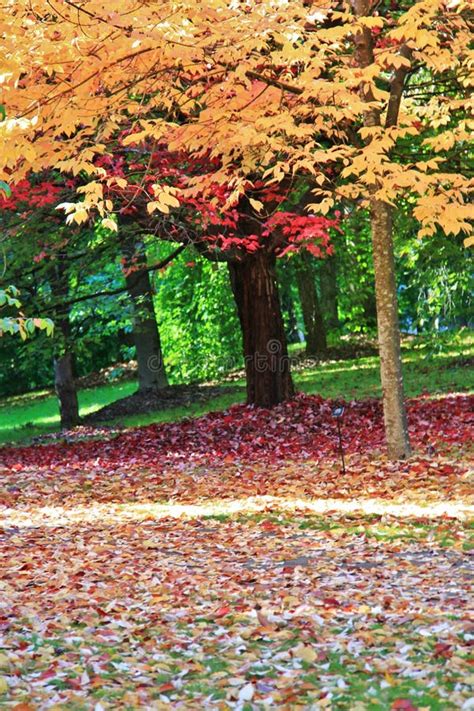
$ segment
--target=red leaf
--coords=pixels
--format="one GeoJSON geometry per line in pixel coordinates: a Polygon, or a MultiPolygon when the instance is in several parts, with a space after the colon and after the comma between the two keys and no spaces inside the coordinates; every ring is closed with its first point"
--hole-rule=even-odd
{"type": "Polygon", "coordinates": [[[403,711],[417,711],[418,707],[413,705],[413,703],[408,699],[396,699],[392,704],[390,708],[394,711],[396,710],[403,711]]]}

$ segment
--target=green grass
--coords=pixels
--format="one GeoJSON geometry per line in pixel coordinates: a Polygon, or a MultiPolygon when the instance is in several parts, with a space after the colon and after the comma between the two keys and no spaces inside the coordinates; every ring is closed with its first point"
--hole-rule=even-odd
{"type": "MultiPolygon", "coordinates": [[[[360,399],[368,397],[381,397],[378,357],[366,357],[361,359],[326,363],[297,375],[295,379],[298,386],[302,391],[313,394],[319,394],[329,398],[360,399]]],[[[474,375],[471,368],[462,365],[460,355],[451,353],[439,353],[425,356],[422,351],[408,351],[403,352],[405,393],[407,397],[415,397],[424,393],[436,394],[471,391],[474,389],[474,375]]]]}
{"type": "MultiPolygon", "coordinates": [[[[409,398],[425,393],[434,395],[450,392],[472,392],[474,388],[474,370],[463,363],[463,359],[474,353],[474,335],[463,331],[440,342],[443,348],[436,350],[430,343],[413,341],[405,345],[403,351],[405,390],[409,398]]],[[[319,394],[326,398],[362,399],[368,397],[380,397],[381,393],[379,378],[378,358],[374,356],[350,360],[326,362],[295,373],[295,381],[298,389],[311,394],[319,394]]],[[[22,442],[44,433],[55,431],[59,428],[59,411],[55,396],[43,391],[6,399],[0,402],[0,443],[22,442]]],[[[175,421],[187,416],[195,417],[214,410],[222,410],[244,400],[244,381],[236,381],[232,385],[242,386],[240,391],[234,391],[204,403],[141,415],[133,415],[119,419],[120,425],[139,426],[156,422],[175,421]]],[[[136,388],[136,382],[128,381],[84,390],[79,393],[80,414],[84,416],[134,392],[136,388]]]]}
{"type": "MultiPolygon", "coordinates": [[[[13,397],[0,401],[0,443],[24,441],[38,435],[57,430],[60,422],[58,404],[56,397],[44,391],[13,397]]],[[[136,382],[126,382],[101,386],[96,388],[79,391],[80,412],[81,416],[91,413],[104,406],[118,399],[132,394],[136,389],[136,382]]]]}

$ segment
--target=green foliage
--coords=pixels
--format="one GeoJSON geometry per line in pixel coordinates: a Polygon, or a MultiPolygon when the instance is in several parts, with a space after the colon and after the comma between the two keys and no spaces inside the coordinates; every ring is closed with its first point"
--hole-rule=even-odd
{"type": "MultiPolygon", "coordinates": [[[[473,283],[472,256],[468,249],[463,249],[462,238],[447,237],[441,231],[429,238],[421,239],[417,237],[418,226],[402,204],[398,210],[395,225],[395,252],[401,329],[407,332],[426,335],[438,333],[441,329],[451,329],[472,324],[474,317],[472,297],[473,283]]],[[[346,333],[374,333],[376,328],[376,318],[373,265],[371,251],[370,227],[367,213],[363,211],[347,213],[341,221],[341,233],[334,236],[337,264],[339,316],[346,333]]]]}
{"type": "Polygon", "coordinates": [[[339,317],[345,332],[350,333],[371,333],[375,330],[376,322],[373,263],[371,253],[371,237],[369,219],[366,211],[358,210],[345,213],[341,219],[341,233],[336,233],[333,238],[335,249],[337,269],[338,293],[338,305],[339,317]]]}
{"type": "MultiPolygon", "coordinates": [[[[8,314],[0,317],[0,336],[6,334],[19,335],[23,341],[34,335],[37,329],[44,330],[48,336],[52,335],[54,330],[53,323],[50,319],[36,318],[26,318],[22,315],[12,315],[8,314]]],[[[17,288],[13,286],[9,286],[5,289],[0,289],[0,308],[5,307],[10,311],[16,312],[21,306],[21,302],[18,298],[19,292],[17,288]]]]}
{"type": "MultiPolygon", "coordinates": [[[[154,282],[156,293],[155,306],[166,367],[173,381],[187,382],[217,377],[223,373],[242,364],[240,329],[230,286],[227,265],[217,264],[199,256],[186,253],[175,260],[172,266],[154,276],[154,282]]],[[[157,251],[163,257],[162,247],[158,246],[157,251]]]]}
{"type": "Polygon", "coordinates": [[[474,319],[472,296],[474,285],[473,281],[472,258],[468,251],[462,247],[462,239],[453,239],[439,233],[428,239],[421,240],[409,232],[410,225],[401,215],[398,221],[397,240],[398,269],[400,289],[399,298],[402,328],[424,334],[430,333],[436,336],[442,329],[469,325],[474,319]]]}
{"type": "MultiPolygon", "coordinates": [[[[276,268],[279,286],[279,290],[281,306],[288,342],[291,344],[301,343],[304,339],[304,324],[301,307],[299,299],[295,271],[295,262],[298,258],[298,255],[290,255],[289,257],[278,260],[276,268]]],[[[315,264],[320,260],[314,259],[315,264]]]]}

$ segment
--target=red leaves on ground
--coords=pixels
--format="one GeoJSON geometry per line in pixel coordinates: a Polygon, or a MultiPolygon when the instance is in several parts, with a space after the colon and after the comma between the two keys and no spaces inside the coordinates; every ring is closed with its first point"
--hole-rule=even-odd
{"type": "MultiPolygon", "coordinates": [[[[210,462],[276,463],[294,460],[321,460],[328,457],[336,457],[338,442],[335,422],[331,415],[333,403],[320,397],[300,394],[293,400],[270,410],[238,405],[224,412],[216,412],[194,419],[185,419],[176,423],[163,423],[129,430],[108,441],[89,440],[72,443],[58,443],[32,447],[5,447],[0,450],[0,466],[14,471],[29,466],[52,469],[56,468],[86,471],[97,468],[108,471],[172,465],[203,464],[210,462]]],[[[437,399],[417,398],[408,402],[408,414],[411,438],[415,447],[431,449],[436,442],[462,443],[470,440],[472,432],[472,416],[474,397],[461,395],[437,399]]],[[[385,447],[381,401],[373,399],[351,402],[347,407],[342,426],[344,448],[349,453],[372,453],[385,447]]],[[[449,475],[449,471],[444,472],[440,463],[439,474],[449,475]]]]}
{"type": "Polygon", "coordinates": [[[413,705],[413,703],[408,699],[396,699],[391,706],[391,710],[396,711],[417,711],[418,707],[413,705]]]}

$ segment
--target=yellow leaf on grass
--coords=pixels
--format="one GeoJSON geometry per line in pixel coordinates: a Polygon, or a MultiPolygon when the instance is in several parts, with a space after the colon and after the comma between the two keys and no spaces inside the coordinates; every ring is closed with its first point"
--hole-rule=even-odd
{"type": "Polygon", "coordinates": [[[1,653],[0,654],[0,669],[5,669],[9,667],[10,665],[10,661],[8,657],[5,654],[1,653]]]}
{"type": "Polygon", "coordinates": [[[4,694],[7,693],[9,687],[7,681],[4,677],[0,677],[0,694],[4,694]]]}
{"type": "Polygon", "coordinates": [[[294,656],[308,663],[313,663],[317,658],[317,652],[311,647],[307,645],[301,644],[294,649],[294,656]]]}

